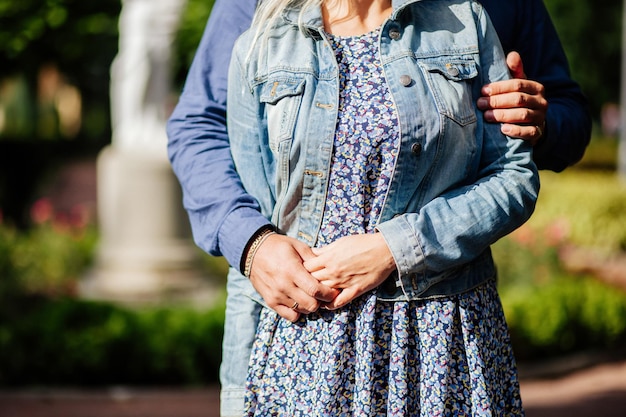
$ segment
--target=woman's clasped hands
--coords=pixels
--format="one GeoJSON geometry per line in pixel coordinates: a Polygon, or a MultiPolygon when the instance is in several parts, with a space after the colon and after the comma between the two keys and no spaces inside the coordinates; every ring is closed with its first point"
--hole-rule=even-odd
{"type": "Polygon", "coordinates": [[[275,234],[267,238],[255,254],[250,275],[251,283],[263,298],[267,305],[284,318],[293,322],[302,315],[316,311],[320,308],[337,309],[349,303],[359,296],[381,284],[396,268],[393,257],[381,233],[346,236],[322,248],[311,248],[304,243],[287,236],[275,234]]]}

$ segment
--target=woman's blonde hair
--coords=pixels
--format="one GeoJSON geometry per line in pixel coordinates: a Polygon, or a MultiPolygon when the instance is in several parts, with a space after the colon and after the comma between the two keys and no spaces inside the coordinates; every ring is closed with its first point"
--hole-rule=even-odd
{"type": "Polygon", "coordinates": [[[284,11],[291,8],[299,10],[298,25],[302,31],[304,27],[302,16],[307,9],[321,5],[324,0],[261,0],[258,5],[253,19],[251,27],[254,32],[253,41],[248,55],[248,59],[254,48],[258,47],[262,48],[265,46],[270,29],[276,25],[284,11]]]}
{"type": "Polygon", "coordinates": [[[253,21],[252,26],[256,28],[257,32],[259,29],[262,31],[269,27],[272,27],[283,12],[290,8],[300,9],[300,17],[298,23],[301,23],[302,12],[311,7],[318,6],[325,0],[261,0],[258,5],[253,21]]]}

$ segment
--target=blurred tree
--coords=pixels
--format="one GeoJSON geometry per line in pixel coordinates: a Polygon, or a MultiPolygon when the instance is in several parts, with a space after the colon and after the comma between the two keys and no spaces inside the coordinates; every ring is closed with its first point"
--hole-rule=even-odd
{"type": "Polygon", "coordinates": [[[186,74],[192,61],[214,3],[214,0],[188,0],[187,4],[187,8],[183,16],[179,31],[176,40],[175,48],[176,52],[174,66],[175,86],[179,89],[182,87],[186,74]]]}
{"type": "Polygon", "coordinates": [[[0,91],[4,85],[4,94],[12,94],[14,107],[4,114],[5,119],[19,117],[26,119],[26,128],[20,127],[20,122],[10,121],[13,125],[0,141],[0,211],[5,221],[24,227],[29,224],[27,208],[34,197],[34,192],[41,178],[59,162],[77,153],[92,152],[110,141],[109,98],[109,68],[117,50],[117,22],[121,4],[119,0],[84,1],[80,0],[0,0],[0,91]],[[47,72],[49,80],[57,75],[79,92],[82,120],[77,124],[81,128],[73,134],[77,140],[70,142],[57,140],[43,141],[39,135],[43,134],[48,139],[59,139],[60,130],[53,126],[57,123],[49,108],[41,108],[37,103],[39,96],[40,75],[47,72]],[[19,86],[19,94],[6,91],[19,86]],[[39,117],[43,111],[47,117],[39,117]]]}
{"type": "Polygon", "coordinates": [[[621,51],[622,0],[579,0],[575,1],[567,0],[544,0],[560,36],[570,64],[572,76],[581,86],[589,100],[594,120],[599,121],[602,105],[608,102],[619,102],[620,69],[621,51]]]}
{"type": "Polygon", "coordinates": [[[79,137],[92,141],[102,142],[110,140],[108,90],[109,68],[117,49],[117,20],[120,9],[120,0],[100,0],[96,2],[77,0],[0,0],[0,79],[19,75],[26,77],[29,85],[35,86],[37,75],[41,67],[50,64],[55,65],[71,84],[75,85],[81,92],[84,108],[82,128],[79,137]]]}
{"type": "Polygon", "coordinates": [[[617,167],[619,176],[624,183],[626,183],[626,129],[623,128],[626,123],[626,0],[623,0],[624,4],[622,12],[622,44],[621,77],[620,100],[621,105],[620,112],[620,123],[618,123],[619,138],[618,155],[618,160],[617,167]]]}

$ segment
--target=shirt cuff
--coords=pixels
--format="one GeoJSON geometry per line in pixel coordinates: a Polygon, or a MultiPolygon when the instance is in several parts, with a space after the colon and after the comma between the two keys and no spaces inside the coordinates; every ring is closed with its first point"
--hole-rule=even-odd
{"type": "Polygon", "coordinates": [[[230,213],[225,219],[220,228],[218,235],[219,248],[222,254],[231,266],[239,270],[243,253],[251,237],[262,227],[271,226],[271,222],[258,211],[251,208],[241,208],[230,213]]]}

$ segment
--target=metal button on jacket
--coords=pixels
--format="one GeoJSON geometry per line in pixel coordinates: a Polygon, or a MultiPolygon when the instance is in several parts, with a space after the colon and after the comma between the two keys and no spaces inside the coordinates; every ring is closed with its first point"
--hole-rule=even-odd
{"type": "Polygon", "coordinates": [[[399,80],[402,85],[406,87],[410,86],[412,82],[412,80],[410,76],[405,74],[405,75],[400,76],[400,78],[399,80]]]}
{"type": "Polygon", "coordinates": [[[448,74],[454,77],[458,76],[459,74],[459,70],[457,67],[451,66],[447,66],[447,70],[448,74]]]}
{"type": "Polygon", "coordinates": [[[397,28],[393,28],[389,30],[389,37],[393,40],[397,40],[399,39],[401,35],[399,30],[397,28]]]}
{"type": "Polygon", "coordinates": [[[411,147],[411,151],[414,155],[418,156],[421,154],[422,148],[421,144],[417,142],[415,143],[413,143],[411,147]]]}

